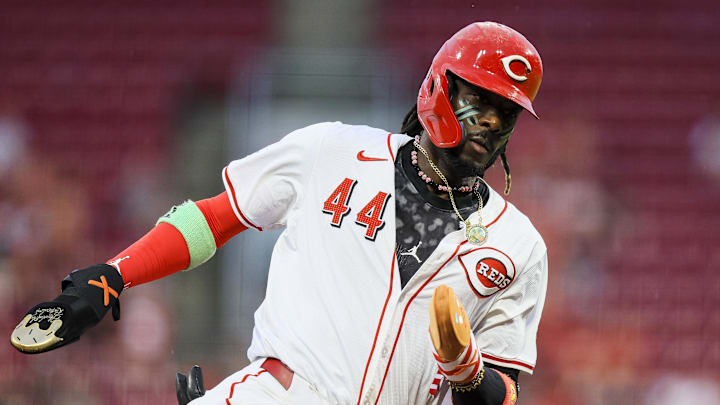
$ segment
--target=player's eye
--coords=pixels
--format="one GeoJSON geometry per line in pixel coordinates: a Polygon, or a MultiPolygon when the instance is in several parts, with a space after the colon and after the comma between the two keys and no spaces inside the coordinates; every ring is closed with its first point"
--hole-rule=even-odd
{"type": "Polygon", "coordinates": [[[507,117],[514,118],[518,116],[522,110],[521,106],[515,105],[508,105],[506,104],[503,109],[503,112],[507,117]]]}

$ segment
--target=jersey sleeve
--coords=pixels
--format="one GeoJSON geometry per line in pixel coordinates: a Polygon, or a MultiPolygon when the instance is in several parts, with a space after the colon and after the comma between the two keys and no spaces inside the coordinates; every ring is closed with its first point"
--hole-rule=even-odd
{"type": "Polygon", "coordinates": [[[475,334],[478,346],[483,354],[483,361],[488,363],[520,370],[532,374],[534,370],[537,355],[536,338],[547,289],[547,255],[543,245],[543,250],[540,258],[532,262],[521,272],[519,277],[510,285],[494,303],[475,334]]]}
{"type": "Polygon", "coordinates": [[[223,169],[222,176],[234,213],[245,226],[259,230],[279,228],[285,226],[288,213],[303,195],[305,185],[310,175],[324,137],[336,128],[339,123],[323,123],[309,126],[292,132],[279,141],[239,160],[235,160],[223,169]]]}

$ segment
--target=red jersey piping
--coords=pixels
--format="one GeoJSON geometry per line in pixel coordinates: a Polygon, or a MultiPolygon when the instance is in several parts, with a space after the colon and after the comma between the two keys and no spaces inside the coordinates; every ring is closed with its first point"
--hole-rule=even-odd
{"type": "Polygon", "coordinates": [[[502,210],[494,220],[489,223],[486,227],[489,227],[498,221],[500,217],[504,214],[508,206],[508,204],[507,200],[504,200],[504,206],[502,210]]]}
{"type": "Polygon", "coordinates": [[[390,141],[392,134],[393,133],[389,133],[387,139],[387,144],[389,153],[393,161],[395,160],[390,141]]]}
{"type": "Polygon", "coordinates": [[[250,221],[246,218],[240,209],[236,198],[236,194],[227,172],[229,168],[225,167],[223,173],[224,171],[224,176],[228,185],[230,189],[235,208],[236,208],[243,221],[259,231],[262,231],[262,228],[255,225],[250,221]]]}
{"type": "Polygon", "coordinates": [[[253,376],[251,377],[256,377],[265,372],[267,372],[267,370],[263,369],[261,370],[255,374],[246,374],[242,379],[242,380],[238,382],[234,382],[231,386],[230,392],[228,397],[226,399],[226,404],[228,405],[232,405],[230,402],[230,398],[232,398],[234,392],[234,388],[236,384],[240,384],[245,382],[248,377],[253,376]]]}
{"type": "Polygon", "coordinates": [[[529,364],[518,361],[502,359],[488,354],[482,353],[481,353],[483,358],[493,361],[508,364],[512,364],[521,366],[526,368],[530,370],[534,370],[534,366],[529,365],[529,364]]]}
{"type": "Polygon", "coordinates": [[[460,242],[453,253],[423,284],[415,293],[406,304],[397,334],[390,355],[384,376],[383,377],[380,388],[379,388],[375,402],[376,405],[379,400],[386,378],[390,367],[400,334],[401,333],[407,311],[410,305],[414,299],[427,285],[456,255],[462,245],[468,242],[467,241],[460,242]]]}
{"type": "Polygon", "coordinates": [[[392,260],[390,275],[390,286],[381,314],[372,347],[371,349],[363,376],[358,399],[358,405],[359,405],[361,400],[365,381],[367,373],[376,345],[383,319],[386,308],[392,293],[393,286],[394,272],[394,267],[397,249],[397,244],[393,253],[392,260]]]}

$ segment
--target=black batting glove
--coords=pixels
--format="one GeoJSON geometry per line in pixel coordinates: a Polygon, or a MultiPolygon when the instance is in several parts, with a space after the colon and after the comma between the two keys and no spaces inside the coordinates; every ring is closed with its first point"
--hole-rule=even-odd
{"type": "Polygon", "coordinates": [[[122,278],[115,268],[106,264],[98,264],[87,268],[73,271],[61,283],[62,293],[52,301],[41,303],[30,309],[12,333],[11,338],[12,345],[21,352],[30,354],[46,352],[63,346],[78,340],[86,330],[99,322],[111,308],[114,320],[119,320],[120,316],[119,296],[124,286],[122,278]]]}
{"type": "Polygon", "coordinates": [[[195,364],[190,370],[187,376],[180,373],[176,373],[176,392],[179,405],[186,405],[191,401],[204,395],[205,391],[203,381],[201,368],[195,364]]]}

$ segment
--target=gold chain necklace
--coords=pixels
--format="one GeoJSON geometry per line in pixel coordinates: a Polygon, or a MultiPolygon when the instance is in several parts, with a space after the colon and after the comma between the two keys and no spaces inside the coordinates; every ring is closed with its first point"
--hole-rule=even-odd
{"type": "MultiPolygon", "coordinates": [[[[418,141],[414,141],[413,144],[426,158],[431,167],[446,185],[452,206],[456,214],[465,226],[466,237],[471,243],[479,246],[485,243],[488,237],[489,233],[486,227],[482,223],[482,216],[483,200],[477,188],[473,187],[474,192],[478,198],[479,202],[477,211],[478,217],[478,223],[473,225],[470,224],[469,219],[464,219],[457,208],[451,188],[446,178],[432,161],[429,156],[426,150],[420,145],[418,141]]],[[[476,178],[480,180],[487,185],[482,178],[478,177],[476,178]]]]}

